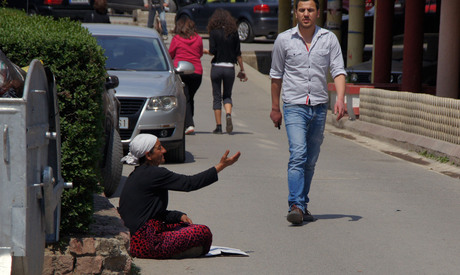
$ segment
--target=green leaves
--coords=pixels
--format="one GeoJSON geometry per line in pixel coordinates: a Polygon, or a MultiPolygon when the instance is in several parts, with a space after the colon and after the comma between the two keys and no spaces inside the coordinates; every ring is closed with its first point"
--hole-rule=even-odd
{"type": "Polygon", "coordinates": [[[103,88],[105,77],[105,58],[102,49],[98,46],[96,41],[80,23],[65,19],[56,20],[52,18],[35,15],[30,17],[22,11],[12,9],[0,8],[0,48],[14,63],[22,67],[28,66],[33,59],[42,60],[45,66],[49,67],[55,76],[61,120],[62,162],[62,175],[65,180],[73,182],[74,188],[70,190],[65,190],[62,198],[61,235],[66,235],[87,232],[91,221],[93,212],[93,202],[92,193],[102,192],[98,184],[100,180],[100,163],[104,144],[102,98],[103,88]]]}

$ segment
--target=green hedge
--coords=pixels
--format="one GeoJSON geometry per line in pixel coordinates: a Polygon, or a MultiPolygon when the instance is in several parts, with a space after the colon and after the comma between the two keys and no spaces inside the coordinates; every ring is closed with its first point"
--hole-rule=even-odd
{"type": "Polygon", "coordinates": [[[104,140],[103,128],[102,95],[105,78],[105,59],[102,49],[98,46],[96,41],[80,23],[66,19],[55,20],[50,17],[36,16],[29,16],[21,11],[10,9],[0,8],[0,48],[13,62],[20,66],[28,66],[33,59],[40,59],[54,74],[56,81],[60,114],[62,153],[62,175],[65,181],[73,182],[73,189],[65,190],[62,198],[61,235],[68,235],[87,232],[92,219],[93,209],[92,194],[101,190],[98,184],[101,178],[100,173],[101,150],[104,140]]]}

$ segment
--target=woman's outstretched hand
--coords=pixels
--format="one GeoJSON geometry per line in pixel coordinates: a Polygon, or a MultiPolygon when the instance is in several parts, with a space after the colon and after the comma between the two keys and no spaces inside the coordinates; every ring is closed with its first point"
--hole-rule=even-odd
{"type": "Polygon", "coordinates": [[[235,163],[239,158],[241,154],[239,151],[234,155],[232,157],[228,157],[229,151],[230,150],[226,150],[220,161],[215,167],[217,171],[218,172],[222,171],[225,168],[235,163]]]}

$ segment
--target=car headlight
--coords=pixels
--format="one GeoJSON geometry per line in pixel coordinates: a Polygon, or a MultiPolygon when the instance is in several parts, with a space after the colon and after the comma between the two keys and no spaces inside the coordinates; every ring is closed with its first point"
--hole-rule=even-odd
{"type": "Polygon", "coordinates": [[[148,103],[147,106],[147,110],[153,110],[157,111],[158,110],[168,111],[174,109],[177,105],[177,100],[175,96],[162,96],[158,97],[154,97],[150,98],[148,103]]]}

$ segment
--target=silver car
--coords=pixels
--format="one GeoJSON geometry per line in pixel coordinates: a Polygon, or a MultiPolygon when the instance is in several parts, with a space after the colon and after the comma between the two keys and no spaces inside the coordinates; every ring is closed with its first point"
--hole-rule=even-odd
{"type": "Polygon", "coordinates": [[[185,144],[184,127],[186,100],[183,90],[183,84],[179,75],[193,73],[194,67],[191,63],[183,61],[175,68],[166,48],[158,33],[153,29],[135,26],[103,24],[83,24],[97,40],[99,45],[104,49],[107,57],[106,68],[109,74],[119,77],[119,85],[115,93],[121,105],[119,122],[121,139],[126,152],[130,142],[139,133],[149,133],[158,137],[167,151],[165,158],[167,162],[185,162],[185,144]]]}

